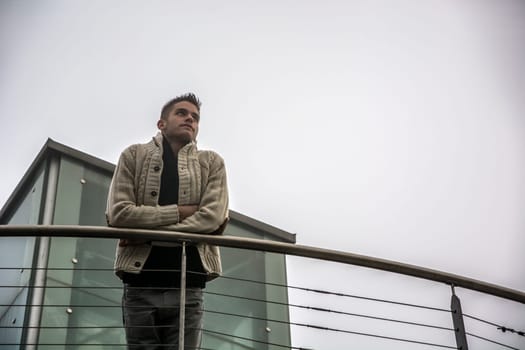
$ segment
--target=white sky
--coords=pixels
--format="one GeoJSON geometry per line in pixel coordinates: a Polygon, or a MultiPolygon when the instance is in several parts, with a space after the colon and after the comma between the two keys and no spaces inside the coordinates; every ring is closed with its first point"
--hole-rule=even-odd
{"type": "MultiPolygon", "coordinates": [[[[0,203],[4,203],[48,137],[113,163],[128,144],[146,141],[155,134],[160,107],[171,97],[191,90],[197,93],[203,101],[199,146],[220,152],[227,162],[232,209],[296,234],[298,243],[385,258],[451,272],[525,291],[525,30],[525,2],[517,0],[458,0],[262,1],[34,1],[1,0],[0,5],[0,158],[4,165],[0,193],[0,203]]],[[[290,259],[290,282],[303,284],[313,282],[327,286],[340,275],[310,281],[309,264],[290,259]]],[[[525,329],[524,308],[514,319],[515,327],[525,329]]],[[[339,283],[346,291],[354,285],[345,278],[339,283]]]]}

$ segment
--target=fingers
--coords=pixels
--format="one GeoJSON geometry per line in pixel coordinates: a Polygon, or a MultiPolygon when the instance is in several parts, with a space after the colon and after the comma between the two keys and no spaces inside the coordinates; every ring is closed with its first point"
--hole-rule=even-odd
{"type": "Polygon", "coordinates": [[[150,242],[146,240],[132,239],[120,239],[118,245],[122,247],[126,246],[135,245],[139,245],[144,244],[150,242]]]}

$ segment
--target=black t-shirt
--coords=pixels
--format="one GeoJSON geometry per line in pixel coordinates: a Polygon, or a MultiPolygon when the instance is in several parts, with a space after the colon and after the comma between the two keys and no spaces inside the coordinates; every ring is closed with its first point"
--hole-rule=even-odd
{"type": "MultiPolygon", "coordinates": [[[[124,282],[132,286],[168,287],[173,288],[180,287],[180,269],[181,263],[182,247],[175,247],[153,246],[150,254],[140,274],[125,273],[123,277],[124,282]]],[[[177,157],[174,155],[168,142],[164,138],[163,143],[163,170],[161,176],[161,183],[158,203],[161,205],[178,204],[179,178],[177,157]]],[[[187,263],[186,286],[204,288],[206,281],[206,275],[196,246],[190,245],[186,247],[187,263]]]]}
{"type": "MultiPolygon", "coordinates": [[[[181,247],[173,247],[153,246],[150,254],[140,274],[124,273],[123,278],[123,282],[131,286],[140,287],[155,287],[180,288],[180,264],[182,249],[181,247]]],[[[205,288],[206,279],[206,275],[202,266],[199,254],[195,246],[187,246],[187,264],[186,287],[192,287],[205,288]]]]}

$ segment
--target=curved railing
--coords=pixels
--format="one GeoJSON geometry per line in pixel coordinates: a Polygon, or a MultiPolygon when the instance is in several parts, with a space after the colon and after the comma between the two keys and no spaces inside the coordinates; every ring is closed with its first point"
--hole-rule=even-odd
{"type": "MultiPolygon", "coordinates": [[[[132,238],[159,241],[184,242],[201,242],[226,247],[285,254],[292,256],[304,257],[370,268],[414,277],[446,284],[454,288],[459,287],[510,300],[518,303],[525,304],[525,293],[520,291],[477,280],[449,273],[393,261],[332,250],[272,241],[229,236],[198,235],[168,231],[132,229],[122,229],[96,226],[24,225],[1,225],[0,230],[0,236],[9,237],[72,237],[95,238],[132,238]]],[[[452,312],[453,328],[449,329],[455,332],[457,348],[468,349],[463,323],[463,317],[459,300],[453,294],[452,299],[452,312]]],[[[515,330],[511,328],[503,328],[502,332],[515,330]]],[[[507,348],[513,349],[517,348],[497,343],[507,348]]]]}
{"type": "Polygon", "coordinates": [[[41,236],[109,238],[134,238],[150,240],[179,242],[183,241],[192,242],[202,242],[227,247],[257,250],[331,261],[376,269],[415,277],[481,292],[525,304],[525,292],[520,291],[473,279],[449,273],[393,261],[333,250],[286,243],[240,237],[224,236],[199,235],[169,231],[133,229],[122,229],[106,227],[92,226],[45,225],[0,225],[0,236],[41,236]]]}

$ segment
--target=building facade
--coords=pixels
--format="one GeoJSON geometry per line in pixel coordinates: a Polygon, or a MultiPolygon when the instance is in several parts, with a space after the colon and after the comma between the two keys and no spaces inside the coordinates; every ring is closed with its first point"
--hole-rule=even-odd
{"type": "MultiPolygon", "coordinates": [[[[89,349],[120,349],[125,342],[120,305],[122,284],[112,271],[116,240],[98,238],[36,237],[0,238],[0,267],[2,271],[0,282],[0,349],[24,349],[26,344],[34,344],[37,349],[80,349],[89,344],[89,349]]],[[[290,338],[286,268],[285,256],[277,254],[221,247],[224,276],[208,284],[205,290],[205,308],[203,348],[221,350],[290,348],[290,338]]],[[[106,226],[104,211],[114,165],[49,139],[0,212],[0,224],[20,225],[24,224],[106,226]]],[[[294,243],[296,236],[238,213],[230,210],[231,220],[224,234],[294,243]]]]}

